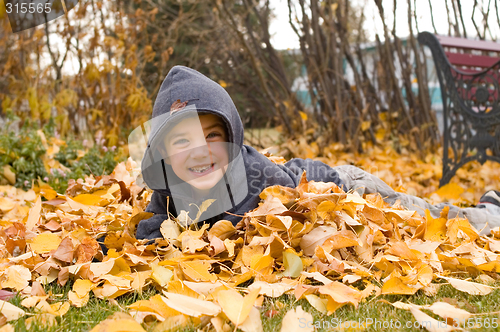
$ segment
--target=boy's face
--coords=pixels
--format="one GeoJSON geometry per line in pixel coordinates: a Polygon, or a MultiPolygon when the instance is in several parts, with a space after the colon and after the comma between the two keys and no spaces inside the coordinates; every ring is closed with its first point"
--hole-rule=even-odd
{"type": "Polygon", "coordinates": [[[198,191],[198,194],[205,194],[221,180],[229,162],[228,151],[228,139],[224,123],[218,116],[211,114],[206,114],[184,119],[171,130],[164,138],[164,145],[167,156],[164,160],[172,166],[174,173],[182,180],[188,183],[198,191]]]}

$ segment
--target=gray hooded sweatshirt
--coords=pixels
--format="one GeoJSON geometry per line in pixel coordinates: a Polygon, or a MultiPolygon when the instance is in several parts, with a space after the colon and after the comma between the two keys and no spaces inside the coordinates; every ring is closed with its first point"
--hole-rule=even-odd
{"type": "Polygon", "coordinates": [[[259,196],[262,190],[269,186],[278,185],[295,188],[298,184],[305,169],[308,180],[333,182],[340,186],[343,184],[337,172],[325,163],[308,159],[293,159],[283,165],[276,164],[250,146],[243,145],[243,125],[237,110],[229,94],[218,84],[195,70],[181,66],[175,66],[170,71],[162,84],[154,105],[148,144],[141,165],[143,180],[154,192],[145,212],[151,212],[155,215],[138,223],[136,238],[147,239],[161,238],[160,227],[163,221],[168,219],[168,212],[175,216],[183,210],[187,211],[191,219],[195,217],[203,200],[210,199],[215,200],[200,216],[199,221],[211,224],[223,219],[231,221],[235,226],[245,213],[257,207],[261,200],[259,196]],[[163,141],[164,134],[181,120],[195,113],[214,114],[221,118],[225,124],[228,136],[228,146],[229,164],[224,176],[202,201],[194,198],[190,185],[184,182],[173,172],[172,167],[163,160],[158,147],[163,141]],[[175,106],[182,102],[182,107],[175,106]]]}

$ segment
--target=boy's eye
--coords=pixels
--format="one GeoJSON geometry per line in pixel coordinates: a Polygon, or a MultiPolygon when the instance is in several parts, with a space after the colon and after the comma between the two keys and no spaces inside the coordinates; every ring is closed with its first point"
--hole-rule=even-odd
{"type": "Polygon", "coordinates": [[[212,138],[216,137],[221,136],[221,134],[217,132],[212,132],[206,136],[208,137],[206,138],[212,138]]]}
{"type": "Polygon", "coordinates": [[[175,143],[172,144],[176,145],[179,145],[188,143],[188,140],[186,139],[179,139],[173,142],[175,143]]]}

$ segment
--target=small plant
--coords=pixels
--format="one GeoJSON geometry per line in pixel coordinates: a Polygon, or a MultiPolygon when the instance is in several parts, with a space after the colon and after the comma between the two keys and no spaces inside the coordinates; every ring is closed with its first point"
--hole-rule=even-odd
{"type": "Polygon", "coordinates": [[[18,133],[10,129],[14,122],[21,119],[13,114],[12,110],[8,109],[7,112],[6,122],[0,132],[0,169],[7,165],[12,166],[12,170],[16,175],[16,181],[14,185],[19,188],[28,189],[26,183],[31,184],[31,179],[41,179],[45,178],[49,175],[45,169],[42,158],[46,151],[43,145],[40,137],[37,133],[38,125],[36,122],[32,122],[28,119],[23,123],[18,133]]]}
{"type": "MultiPolygon", "coordinates": [[[[96,143],[90,148],[86,141],[81,141],[71,135],[52,158],[58,161],[64,167],[47,169],[44,163],[45,155],[47,151],[42,143],[41,135],[37,132],[40,128],[39,123],[26,120],[17,132],[12,128],[19,119],[11,110],[7,109],[6,123],[0,131],[0,171],[6,165],[10,166],[12,172],[16,174],[16,180],[14,186],[26,190],[30,188],[33,180],[40,180],[47,183],[57,192],[62,193],[67,189],[69,179],[83,178],[91,174],[97,176],[111,173],[117,164],[125,159],[125,157],[117,157],[115,151],[117,147],[106,148],[103,137],[96,137],[96,143]]],[[[53,138],[59,139],[53,119],[50,119],[48,123],[41,128],[43,133],[48,141],[52,142],[53,138]]]]}

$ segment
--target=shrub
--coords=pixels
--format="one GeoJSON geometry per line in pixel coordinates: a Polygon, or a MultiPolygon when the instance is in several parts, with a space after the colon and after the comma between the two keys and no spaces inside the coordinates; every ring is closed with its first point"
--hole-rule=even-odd
{"type": "MultiPolygon", "coordinates": [[[[58,161],[61,165],[71,171],[65,172],[63,167],[47,169],[44,163],[47,151],[42,143],[41,135],[37,132],[40,128],[50,145],[59,138],[52,118],[42,129],[39,124],[28,119],[18,128],[19,117],[15,116],[11,110],[7,109],[5,122],[0,131],[0,179],[4,165],[9,165],[16,176],[15,187],[26,190],[30,188],[33,180],[40,180],[47,183],[57,192],[62,193],[66,190],[69,179],[77,179],[92,174],[96,176],[110,174],[118,163],[125,160],[125,156],[116,156],[115,147],[109,148],[103,145],[103,140],[98,137],[92,147],[88,148],[78,139],[71,135],[61,144],[60,149],[52,158],[58,161]]],[[[7,182],[4,178],[3,183],[7,182]]]]}

